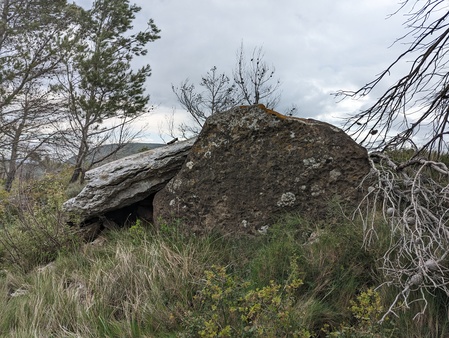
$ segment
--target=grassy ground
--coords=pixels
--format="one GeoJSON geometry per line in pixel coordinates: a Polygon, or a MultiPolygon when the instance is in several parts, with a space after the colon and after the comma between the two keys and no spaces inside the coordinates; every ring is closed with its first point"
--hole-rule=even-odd
{"type": "MultiPolygon", "coordinates": [[[[105,232],[93,243],[83,244],[63,222],[57,205],[65,196],[43,199],[35,196],[24,203],[31,207],[14,211],[11,206],[5,206],[2,215],[4,229],[0,238],[0,337],[387,337],[447,337],[449,333],[447,318],[447,296],[436,294],[425,315],[418,320],[412,318],[415,312],[405,309],[381,325],[377,323],[396,294],[396,290],[385,288],[373,289],[384,281],[376,267],[376,262],[383,254],[382,244],[367,251],[362,248],[361,225],[349,221],[337,210],[328,220],[310,221],[295,215],[287,215],[272,226],[266,235],[236,238],[214,234],[187,238],[177,224],[167,224],[158,231],[138,223],[129,228],[105,232]]],[[[52,184],[45,184],[45,196],[50,188],[60,191],[58,180],[51,180],[52,184]]]]}

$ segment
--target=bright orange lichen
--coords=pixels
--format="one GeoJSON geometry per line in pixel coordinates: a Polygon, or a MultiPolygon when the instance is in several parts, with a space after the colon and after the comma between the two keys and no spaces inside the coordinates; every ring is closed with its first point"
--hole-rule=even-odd
{"type": "MultiPolygon", "coordinates": [[[[263,104],[257,104],[256,106],[267,113],[276,117],[283,120],[289,119],[298,120],[306,122],[310,122],[306,119],[297,117],[287,116],[268,108],[263,104]]],[[[240,109],[247,109],[254,106],[244,105],[237,107],[240,109]]]]}
{"type": "Polygon", "coordinates": [[[258,104],[257,106],[261,109],[268,113],[277,117],[281,119],[285,119],[288,117],[284,115],[277,112],[273,110],[269,109],[262,104],[258,104]]]}

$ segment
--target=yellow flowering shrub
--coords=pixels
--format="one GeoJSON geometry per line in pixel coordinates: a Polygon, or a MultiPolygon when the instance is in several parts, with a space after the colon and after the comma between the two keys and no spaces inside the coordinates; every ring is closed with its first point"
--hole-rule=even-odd
{"type": "MultiPolygon", "coordinates": [[[[188,325],[194,328],[192,334],[202,337],[278,337],[284,336],[301,337],[310,337],[308,332],[295,326],[295,320],[292,315],[296,299],[295,295],[298,289],[302,284],[302,279],[291,277],[283,285],[271,280],[270,285],[260,288],[254,288],[248,283],[241,280],[227,271],[226,267],[213,265],[211,269],[204,272],[204,279],[202,283],[202,288],[195,297],[195,303],[197,310],[186,320],[188,325]]],[[[293,271],[291,276],[297,273],[293,271]]]]}

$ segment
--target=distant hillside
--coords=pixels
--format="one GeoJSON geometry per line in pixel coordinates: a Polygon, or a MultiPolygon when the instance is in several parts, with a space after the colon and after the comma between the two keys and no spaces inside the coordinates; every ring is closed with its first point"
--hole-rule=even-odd
{"type": "MultiPolygon", "coordinates": [[[[166,144],[152,143],[129,143],[124,146],[113,155],[104,160],[100,165],[140,152],[160,147],[166,144]]],[[[87,159],[88,162],[93,162],[100,158],[101,158],[114,151],[118,146],[118,144],[109,144],[98,147],[87,159]]],[[[75,164],[75,157],[71,157],[67,162],[70,164],[75,164]]]]}

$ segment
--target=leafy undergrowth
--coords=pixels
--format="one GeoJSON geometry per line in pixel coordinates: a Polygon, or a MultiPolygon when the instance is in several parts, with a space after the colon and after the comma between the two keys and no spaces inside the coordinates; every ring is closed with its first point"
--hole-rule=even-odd
{"type": "MultiPolygon", "coordinates": [[[[380,325],[378,321],[395,296],[395,290],[374,288],[384,282],[375,265],[385,249],[380,246],[367,251],[362,248],[361,226],[352,223],[336,212],[327,220],[309,221],[290,214],[270,227],[266,235],[235,238],[213,234],[190,238],[179,230],[179,224],[166,224],[157,231],[138,222],[130,228],[105,232],[93,243],[83,244],[73,238],[74,234],[56,217],[45,217],[34,208],[34,222],[30,222],[23,212],[8,213],[2,217],[14,222],[2,230],[10,240],[0,242],[0,337],[446,337],[449,333],[447,318],[447,296],[436,294],[425,315],[414,321],[407,309],[380,325]],[[53,246],[39,246],[40,237],[27,234],[40,233],[41,227],[54,238],[53,246]],[[11,242],[17,251],[12,260],[11,242]],[[18,245],[26,238],[26,245],[18,245]]],[[[59,209],[49,202],[38,205],[46,216],[57,214],[59,209]]]]}

